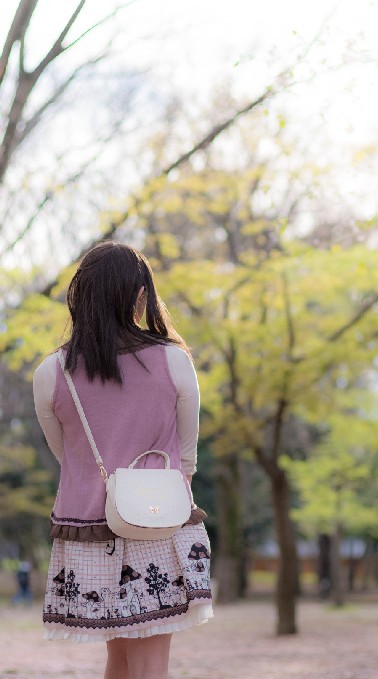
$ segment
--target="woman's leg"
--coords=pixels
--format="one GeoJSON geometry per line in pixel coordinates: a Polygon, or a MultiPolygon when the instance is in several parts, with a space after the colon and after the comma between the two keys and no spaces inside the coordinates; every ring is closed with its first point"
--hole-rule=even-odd
{"type": "Polygon", "coordinates": [[[105,671],[104,679],[132,679],[128,669],[128,663],[127,659],[128,655],[128,644],[129,640],[126,638],[115,638],[107,643],[107,653],[108,651],[107,663],[105,671]]]}
{"type": "MultiPolygon", "coordinates": [[[[172,634],[162,634],[140,639],[134,638],[128,639],[127,654],[127,659],[130,679],[167,679],[170,646],[172,634]]],[[[108,678],[113,679],[113,677],[108,678]]]]}

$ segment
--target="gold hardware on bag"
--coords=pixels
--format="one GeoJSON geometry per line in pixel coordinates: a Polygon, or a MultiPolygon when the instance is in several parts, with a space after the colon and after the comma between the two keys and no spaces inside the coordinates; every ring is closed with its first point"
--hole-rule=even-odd
{"type": "Polygon", "coordinates": [[[104,467],[102,463],[96,463],[98,464],[101,475],[104,481],[107,481],[108,479],[108,475],[105,468],[104,467]]]}

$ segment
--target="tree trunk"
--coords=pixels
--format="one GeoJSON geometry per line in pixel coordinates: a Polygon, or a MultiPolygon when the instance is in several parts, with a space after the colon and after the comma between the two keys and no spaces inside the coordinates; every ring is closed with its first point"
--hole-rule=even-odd
{"type": "Polygon", "coordinates": [[[276,590],[277,616],[277,635],[295,634],[297,630],[296,621],[296,596],[298,567],[294,528],[290,518],[290,489],[285,473],[278,469],[276,474],[270,477],[277,539],[279,547],[279,566],[276,590]]]}
{"type": "Polygon", "coordinates": [[[332,599],[335,606],[342,606],[344,602],[342,583],[342,568],[340,551],[341,537],[341,528],[338,523],[335,527],[331,540],[331,589],[332,599]]]}
{"type": "Polygon", "coordinates": [[[355,591],[355,582],[357,566],[357,562],[355,558],[354,558],[352,554],[349,559],[348,566],[348,592],[352,593],[353,592],[355,591]]]}
{"type": "Polygon", "coordinates": [[[326,599],[329,597],[331,585],[331,573],[330,550],[331,541],[329,535],[325,534],[319,534],[318,539],[319,556],[318,561],[318,585],[320,597],[326,599]]]}
{"type": "Polygon", "coordinates": [[[216,569],[215,569],[218,585],[217,600],[224,603],[237,600],[243,593],[243,565],[245,561],[244,557],[243,522],[243,506],[241,489],[239,461],[236,456],[228,456],[218,459],[215,479],[217,495],[218,531],[216,569]]]}
{"type": "Polygon", "coordinates": [[[365,552],[362,558],[361,591],[367,591],[372,577],[373,565],[373,558],[374,542],[371,538],[366,540],[365,552]]]}
{"type": "Polygon", "coordinates": [[[373,575],[375,583],[378,584],[378,543],[377,539],[374,539],[373,542],[372,566],[373,575]]]}

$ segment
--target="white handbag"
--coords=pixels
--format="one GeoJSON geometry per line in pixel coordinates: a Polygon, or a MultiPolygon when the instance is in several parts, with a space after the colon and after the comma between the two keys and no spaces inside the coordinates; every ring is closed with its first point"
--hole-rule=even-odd
{"type": "Polygon", "coordinates": [[[90,445],[106,487],[106,495],[105,514],[109,528],[118,536],[139,540],[153,540],[169,538],[187,522],[191,514],[191,502],[180,469],[170,469],[170,457],[165,451],[151,450],[142,453],[126,468],[117,468],[109,477],[95,442],[71,376],[65,369],[63,352],[59,350],[58,358],[90,445]],[[134,469],[135,465],[141,458],[150,453],[156,453],[163,456],[165,461],[165,469],[134,469]]]}

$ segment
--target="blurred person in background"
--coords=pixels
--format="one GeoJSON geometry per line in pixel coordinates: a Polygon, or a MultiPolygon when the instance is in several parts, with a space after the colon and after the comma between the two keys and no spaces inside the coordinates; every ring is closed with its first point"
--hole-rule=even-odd
{"type": "Polygon", "coordinates": [[[15,574],[18,587],[18,591],[13,598],[13,603],[16,604],[23,602],[30,604],[32,601],[32,595],[31,591],[30,586],[31,564],[27,561],[20,561],[15,574]]]}

